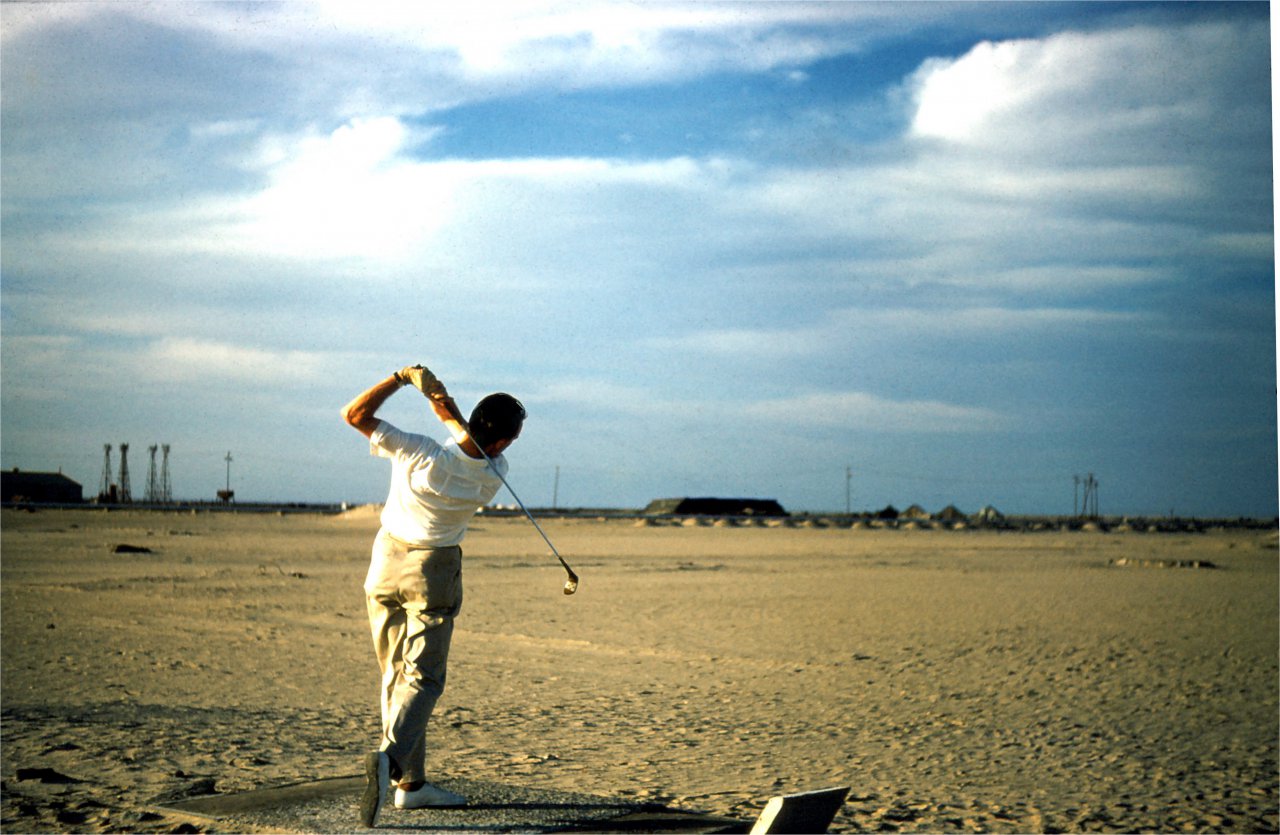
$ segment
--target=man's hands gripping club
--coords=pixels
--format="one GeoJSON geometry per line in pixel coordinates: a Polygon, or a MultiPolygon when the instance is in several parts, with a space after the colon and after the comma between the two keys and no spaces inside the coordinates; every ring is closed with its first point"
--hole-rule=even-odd
{"type": "Polygon", "coordinates": [[[419,364],[405,367],[392,376],[400,386],[412,386],[427,397],[436,416],[446,427],[468,455],[478,458],[484,454],[476,448],[470,437],[469,430],[453,399],[448,393],[443,383],[427,368],[419,364]]]}
{"type": "Polygon", "coordinates": [[[436,400],[447,398],[448,394],[442,382],[428,369],[421,365],[406,366],[392,376],[402,385],[411,385],[429,398],[436,400]]]}

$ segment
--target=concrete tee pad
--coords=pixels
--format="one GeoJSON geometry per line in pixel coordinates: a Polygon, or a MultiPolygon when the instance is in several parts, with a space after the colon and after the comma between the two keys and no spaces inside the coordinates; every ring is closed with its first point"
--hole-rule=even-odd
{"type": "MultiPolygon", "coordinates": [[[[438,785],[466,796],[470,800],[466,808],[399,810],[388,804],[379,817],[377,830],[452,832],[532,833],[585,831],[602,832],[745,833],[751,828],[749,823],[643,803],[572,792],[531,788],[477,780],[454,779],[438,781],[438,785]]],[[[326,779],[231,794],[196,797],[162,804],[163,811],[218,821],[226,831],[255,832],[338,833],[364,831],[359,822],[358,802],[365,778],[356,776],[326,779]]]]}

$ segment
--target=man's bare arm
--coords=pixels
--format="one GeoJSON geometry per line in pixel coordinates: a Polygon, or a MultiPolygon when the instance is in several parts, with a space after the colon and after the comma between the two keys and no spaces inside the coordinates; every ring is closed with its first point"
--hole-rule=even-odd
{"type": "Polygon", "coordinates": [[[395,375],[391,375],[360,394],[342,409],[343,420],[369,438],[381,420],[375,416],[378,409],[403,385],[395,375]]]}
{"type": "Polygon", "coordinates": [[[438,418],[449,431],[464,453],[473,458],[482,458],[481,454],[470,436],[461,413],[452,397],[445,395],[433,395],[428,398],[432,408],[438,418]]]}
{"type": "MultiPolygon", "coordinates": [[[[423,366],[410,366],[380,382],[358,396],[342,409],[343,420],[369,438],[381,420],[375,416],[378,409],[403,385],[412,385],[424,394],[437,418],[442,422],[466,454],[476,459],[483,456],[471,439],[460,411],[442,383],[423,366]]],[[[495,445],[493,455],[497,454],[504,445],[495,445]]]]}

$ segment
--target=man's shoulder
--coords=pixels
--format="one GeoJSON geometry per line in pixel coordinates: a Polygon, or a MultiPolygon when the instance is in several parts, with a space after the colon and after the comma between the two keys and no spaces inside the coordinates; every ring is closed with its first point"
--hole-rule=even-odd
{"type": "Polygon", "coordinates": [[[440,449],[440,444],[429,436],[405,431],[383,419],[371,435],[370,440],[374,444],[387,449],[410,453],[417,451],[432,454],[440,449]]]}
{"type": "MultiPolygon", "coordinates": [[[[474,458],[466,454],[458,442],[452,438],[445,441],[439,448],[443,453],[440,457],[448,460],[450,467],[460,473],[469,473],[471,477],[490,478],[498,478],[493,474],[493,470],[485,460],[474,458]]],[[[500,455],[492,459],[493,467],[497,468],[497,472],[505,475],[507,471],[507,464],[504,456],[500,455]]]]}

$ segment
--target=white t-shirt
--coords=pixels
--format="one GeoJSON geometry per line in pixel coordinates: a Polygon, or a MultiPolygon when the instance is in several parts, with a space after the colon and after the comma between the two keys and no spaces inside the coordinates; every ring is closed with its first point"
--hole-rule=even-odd
{"type": "MultiPolygon", "coordinates": [[[[501,479],[490,470],[484,459],[474,459],[464,453],[452,438],[443,445],[428,437],[405,432],[383,420],[370,436],[370,450],[373,455],[390,459],[392,463],[390,491],[381,515],[382,526],[394,537],[414,545],[441,547],[460,544],[474,513],[493,499],[502,485],[501,479]]],[[[504,476],[508,466],[504,457],[500,455],[492,461],[504,476]]]]}

